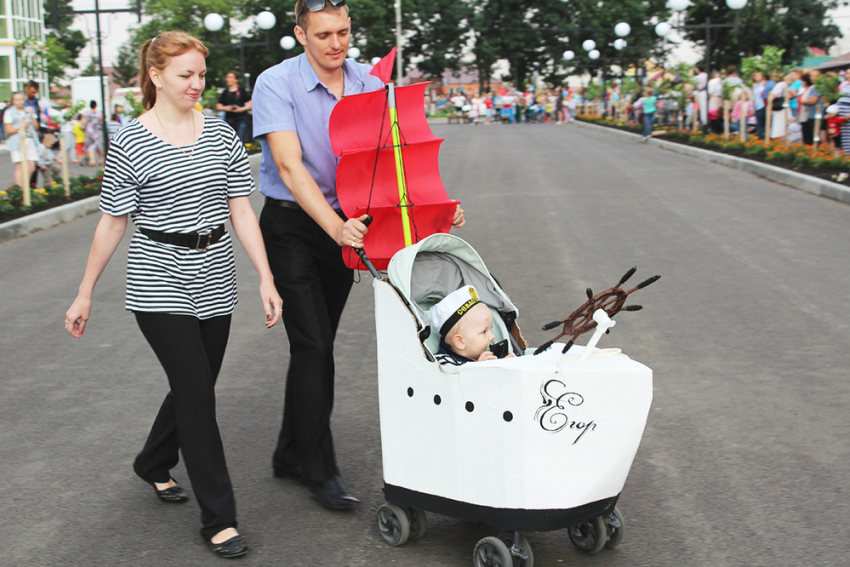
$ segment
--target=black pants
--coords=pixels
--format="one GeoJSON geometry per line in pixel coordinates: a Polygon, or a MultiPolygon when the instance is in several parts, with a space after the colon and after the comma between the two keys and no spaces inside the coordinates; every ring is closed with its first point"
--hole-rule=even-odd
{"type": "Polygon", "coordinates": [[[814,144],[814,120],[807,120],[800,123],[802,132],[803,144],[810,145],[814,144]]]}
{"type": "Polygon", "coordinates": [[[766,106],[755,111],[756,120],[757,124],[757,129],[756,133],[759,140],[764,140],[765,136],[766,120],[766,106]]]}
{"type": "Polygon", "coordinates": [[[273,466],[285,469],[300,466],[306,483],[317,485],[338,474],[330,425],[334,396],[334,360],[333,345],[339,321],[353,282],[353,272],[344,265],[340,248],[304,211],[267,205],[261,213],[260,224],[270,265],[277,288],[283,299],[282,315],[290,345],[290,365],[287,373],[283,420],[276,449],[273,456],[273,466]]]}
{"type": "Polygon", "coordinates": [[[202,524],[201,535],[207,540],[223,529],[237,526],[235,501],[216,418],[214,386],[220,369],[229,335],[231,315],[204,320],[189,316],[160,313],[135,312],[138,324],[166,372],[170,390],[162,404],[143,449],[136,458],[133,470],[146,482],[168,483],[171,470],[179,461],[178,450],[182,452],[189,478],[200,507],[202,524]]]}

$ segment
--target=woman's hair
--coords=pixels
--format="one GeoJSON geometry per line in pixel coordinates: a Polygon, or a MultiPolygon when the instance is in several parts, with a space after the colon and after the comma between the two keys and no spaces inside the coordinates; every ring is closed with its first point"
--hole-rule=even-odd
{"type": "Polygon", "coordinates": [[[807,86],[812,86],[813,84],[813,80],[812,82],[811,75],[807,72],[803,73],[801,77],[801,81],[807,86]]]}
{"type": "Polygon", "coordinates": [[[202,41],[187,33],[180,31],[164,32],[143,44],[140,55],[140,85],[143,95],[143,105],[146,110],[153,107],[156,101],[156,86],[150,78],[150,68],[162,71],[167,67],[171,59],[194,49],[200,52],[206,58],[208,54],[208,50],[202,41]]]}
{"type": "Polygon", "coordinates": [[[97,106],[97,102],[93,100],[91,100],[90,103],[90,107],[91,109],[95,109],[97,106]]]}

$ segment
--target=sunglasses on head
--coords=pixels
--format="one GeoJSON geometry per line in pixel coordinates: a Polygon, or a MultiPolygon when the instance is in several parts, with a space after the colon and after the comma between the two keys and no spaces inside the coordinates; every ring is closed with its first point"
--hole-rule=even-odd
{"type": "Polygon", "coordinates": [[[296,15],[296,22],[299,18],[306,6],[311,12],[318,12],[323,10],[327,1],[334,7],[342,6],[346,4],[346,0],[306,0],[302,6],[301,10],[296,15]]]}

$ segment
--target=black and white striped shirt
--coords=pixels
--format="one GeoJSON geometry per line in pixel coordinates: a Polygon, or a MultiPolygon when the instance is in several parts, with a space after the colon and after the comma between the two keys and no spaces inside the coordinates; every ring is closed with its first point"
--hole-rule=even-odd
{"type": "MultiPolygon", "coordinates": [[[[195,146],[193,158],[188,157],[193,146],[183,146],[182,150],[159,139],[134,119],[112,139],[106,161],[100,209],[113,217],[129,214],[137,226],[165,232],[188,233],[204,231],[220,226],[229,218],[228,199],[249,195],[255,188],[244,146],[232,128],[220,119],[206,116],[202,133],[195,146]]],[[[205,251],[156,242],[136,230],[128,254],[126,308],[131,311],[160,312],[193,316],[203,319],[232,313],[237,301],[235,264],[229,232],[205,251]]]]}

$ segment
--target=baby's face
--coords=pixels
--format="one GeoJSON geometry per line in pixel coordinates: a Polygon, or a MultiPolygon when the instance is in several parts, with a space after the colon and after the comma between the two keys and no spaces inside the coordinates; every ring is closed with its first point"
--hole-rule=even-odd
{"type": "Polygon", "coordinates": [[[483,303],[478,303],[471,308],[459,321],[458,333],[463,339],[465,347],[461,354],[473,360],[477,360],[495,338],[492,330],[493,318],[490,309],[483,303]]]}

